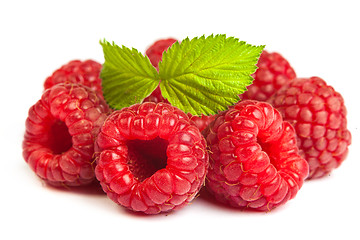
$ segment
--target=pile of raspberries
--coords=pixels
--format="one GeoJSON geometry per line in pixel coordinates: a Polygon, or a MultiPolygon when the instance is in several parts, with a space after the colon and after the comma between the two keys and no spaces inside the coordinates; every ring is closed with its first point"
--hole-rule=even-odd
{"type": "MultiPolygon", "coordinates": [[[[298,78],[287,60],[277,53],[264,51],[259,59],[257,71],[253,75],[254,81],[240,97],[240,101],[223,112],[210,116],[192,116],[171,105],[162,95],[159,87],[141,103],[119,110],[110,109],[104,99],[99,75],[103,65],[91,60],[81,61],[75,60],[65,64],[45,80],[43,96],[29,109],[23,144],[23,157],[33,171],[48,184],[55,186],[83,186],[97,181],[108,197],[116,203],[134,211],[153,214],[181,209],[198,196],[200,189],[207,191],[218,201],[236,208],[260,211],[268,211],[294,198],[306,179],[314,179],[329,175],[332,170],[340,166],[346,157],[351,140],[351,134],[347,129],[346,110],[342,96],[319,77],[298,78]]],[[[147,49],[146,54],[156,69],[163,54],[176,40],[171,38],[157,41],[147,49]]]]}

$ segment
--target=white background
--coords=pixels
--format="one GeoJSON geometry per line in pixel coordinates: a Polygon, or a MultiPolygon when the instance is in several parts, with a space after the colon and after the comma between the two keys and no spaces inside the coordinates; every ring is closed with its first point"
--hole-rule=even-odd
{"type": "Polygon", "coordinates": [[[1,1],[0,6],[0,75],[1,87],[0,102],[1,106],[0,123],[0,182],[1,186],[0,209],[0,239],[146,239],[188,239],[314,239],[318,238],[359,239],[359,174],[360,168],[359,153],[359,42],[359,26],[360,20],[357,1],[278,1],[158,1],[34,1],[1,1]],[[192,37],[211,34],[224,33],[256,45],[266,44],[266,50],[279,52],[288,59],[299,77],[320,76],[343,95],[348,111],[348,127],[354,137],[347,160],[327,178],[306,182],[296,197],[285,205],[268,213],[253,213],[222,207],[201,196],[190,205],[177,212],[153,216],[142,216],[125,210],[111,201],[99,190],[86,189],[72,190],[60,190],[49,187],[40,181],[22,159],[21,145],[28,108],[40,98],[45,78],[62,65],[73,59],[93,59],[103,63],[103,56],[99,40],[105,38],[118,44],[136,48],[142,52],[157,39],[172,37],[181,40],[187,36],[192,37]]]}

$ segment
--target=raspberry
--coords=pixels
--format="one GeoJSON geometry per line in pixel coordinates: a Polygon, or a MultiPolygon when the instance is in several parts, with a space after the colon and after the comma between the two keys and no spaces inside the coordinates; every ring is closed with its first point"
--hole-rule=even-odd
{"type": "Polygon", "coordinates": [[[107,195],[116,203],[134,211],[139,211],[148,214],[154,214],[178,209],[184,206],[194,199],[204,182],[208,164],[208,157],[205,140],[198,129],[190,123],[188,117],[180,110],[168,104],[147,102],[142,104],[138,104],[113,112],[104,123],[96,141],[96,148],[99,153],[95,170],[96,176],[107,195]]]}
{"type": "Polygon", "coordinates": [[[73,60],[58,69],[50,76],[45,80],[44,87],[46,89],[51,87],[56,84],[61,83],[75,83],[83,85],[88,87],[98,93],[101,98],[103,98],[102,88],[101,84],[100,73],[102,66],[101,64],[92,60],[81,61],[79,60],[73,60]]]}
{"type": "Polygon", "coordinates": [[[178,40],[171,38],[167,38],[169,39],[162,39],[155,42],[146,50],[146,54],[149,58],[152,65],[157,69],[158,69],[158,63],[161,61],[163,52],[168,49],[171,45],[175,43],[178,40]]]}
{"type": "Polygon", "coordinates": [[[162,102],[165,103],[169,103],[169,101],[162,96],[161,91],[159,86],[157,86],[157,87],[148,97],[143,100],[143,102],[151,102],[158,103],[162,102]]]}
{"type": "Polygon", "coordinates": [[[286,59],[278,53],[274,52],[269,54],[267,51],[263,51],[260,57],[257,65],[258,69],[253,75],[254,80],[252,85],[248,86],[248,90],[239,97],[242,99],[251,99],[261,101],[266,101],[279,89],[288,82],[295,78],[296,76],[294,69],[290,65],[286,59]]]}
{"type": "Polygon", "coordinates": [[[28,117],[26,120],[26,130],[23,142],[23,157],[30,167],[40,178],[53,185],[62,185],[75,186],[88,184],[95,179],[95,175],[92,165],[94,149],[94,140],[106,116],[108,109],[106,103],[97,97],[96,93],[89,89],[76,84],[58,84],[46,90],[45,90],[40,100],[29,109],[28,117]]]}
{"type": "Polygon", "coordinates": [[[319,178],[329,174],[334,169],[340,166],[346,157],[348,151],[348,147],[351,143],[351,135],[347,128],[346,110],[342,96],[337,92],[322,79],[318,77],[313,77],[309,78],[297,78],[279,90],[269,101],[282,113],[283,118],[291,123],[296,130],[299,149],[302,156],[308,161],[310,169],[309,179],[314,178],[319,178]]]}
{"type": "Polygon", "coordinates": [[[200,131],[200,132],[204,131],[209,124],[215,119],[216,115],[208,115],[210,116],[204,115],[198,116],[194,116],[189,113],[187,114],[190,120],[200,131]]]}
{"type": "Polygon", "coordinates": [[[285,203],[296,195],[308,173],[308,164],[298,153],[294,128],[287,122],[282,120],[280,113],[268,103],[251,100],[247,100],[238,103],[228,110],[219,114],[204,132],[210,151],[210,164],[207,176],[206,187],[215,197],[219,201],[238,208],[247,208],[262,211],[266,211],[285,203]]]}

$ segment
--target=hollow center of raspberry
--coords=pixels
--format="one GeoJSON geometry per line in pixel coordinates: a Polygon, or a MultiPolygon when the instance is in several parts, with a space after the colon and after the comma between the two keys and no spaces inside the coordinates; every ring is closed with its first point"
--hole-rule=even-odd
{"type": "Polygon", "coordinates": [[[54,154],[61,154],[65,152],[71,148],[72,144],[72,138],[69,132],[68,128],[64,122],[59,120],[56,120],[51,124],[49,134],[48,147],[52,150],[54,154]]]}
{"type": "Polygon", "coordinates": [[[167,163],[167,157],[166,152],[168,145],[168,141],[157,136],[154,140],[130,140],[127,142],[128,152],[128,165],[133,175],[141,182],[147,178],[151,176],[157,171],[166,167],[167,163]]]}
{"type": "Polygon", "coordinates": [[[277,144],[279,143],[265,143],[260,140],[258,141],[263,151],[269,156],[270,162],[277,170],[279,168],[277,160],[283,151],[282,147],[284,146],[277,144]]]}

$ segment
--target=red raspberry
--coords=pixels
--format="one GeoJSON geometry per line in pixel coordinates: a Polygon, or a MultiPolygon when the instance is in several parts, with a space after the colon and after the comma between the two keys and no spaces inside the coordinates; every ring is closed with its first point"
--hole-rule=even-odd
{"type": "Polygon", "coordinates": [[[263,51],[260,57],[257,65],[258,67],[257,71],[252,75],[254,80],[252,85],[248,86],[248,90],[239,97],[242,99],[251,99],[261,101],[266,101],[279,89],[288,82],[295,78],[296,76],[295,72],[286,59],[276,52],[272,53],[268,53],[267,51],[263,51]]]}
{"type": "Polygon", "coordinates": [[[187,114],[190,120],[200,131],[200,132],[204,131],[209,124],[215,119],[216,115],[208,115],[210,116],[204,115],[198,116],[194,116],[189,113],[187,114]]]}
{"type": "Polygon", "coordinates": [[[46,89],[51,87],[56,84],[61,83],[75,83],[83,85],[88,87],[98,93],[101,98],[103,98],[103,96],[100,76],[99,76],[102,68],[101,64],[92,60],[81,61],[79,60],[73,60],[58,69],[50,76],[45,80],[44,87],[46,89]]]}
{"type": "Polygon", "coordinates": [[[210,151],[210,163],[206,186],[209,191],[214,195],[217,200],[235,207],[255,209],[261,211],[266,211],[285,203],[296,195],[308,173],[308,164],[298,153],[294,128],[287,122],[282,120],[280,113],[268,103],[247,100],[238,103],[233,107],[217,116],[217,117],[204,132],[210,151]]]}
{"type": "Polygon", "coordinates": [[[36,174],[41,178],[53,185],[67,185],[71,186],[88,184],[95,179],[94,171],[92,165],[94,149],[94,140],[106,116],[108,109],[104,101],[98,98],[95,92],[82,86],[75,84],[58,84],[44,91],[41,99],[29,109],[28,117],[26,121],[26,130],[23,143],[23,156],[25,160],[36,174]]]}
{"type": "Polygon", "coordinates": [[[148,103],[138,104],[112,113],[105,122],[97,138],[96,144],[99,154],[95,171],[97,178],[100,182],[103,189],[114,202],[132,210],[152,214],[178,209],[189,203],[199,191],[204,182],[208,164],[208,158],[205,140],[198,129],[190,123],[188,117],[180,110],[166,103],[148,103]]]}
{"type": "Polygon", "coordinates": [[[297,135],[300,154],[309,162],[310,170],[309,179],[322,177],[329,174],[332,170],[340,166],[346,157],[348,151],[348,147],[351,143],[351,135],[347,128],[346,110],[342,96],[337,92],[322,79],[317,77],[309,78],[297,78],[279,90],[269,101],[282,113],[283,118],[291,123],[295,128],[297,135]]]}
{"type": "Polygon", "coordinates": [[[152,65],[157,69],[158,69],[158,63],[161,61],[163,52],[168,49],[171,45],[175,43],[178,40],[171,38],[167,38],[169,39],[163,39],[159,40],[154,43],[146,50],[146,54],[149,58],[152,65]]]}
{"type": "Polygon", "coordinates": [[[159,85],[148,97],[143,100],[143,102],[148,102],[161,103],[159,102],[165,103],[169,103],[169,101],[162,96],[161,91],[159,85]]]}

